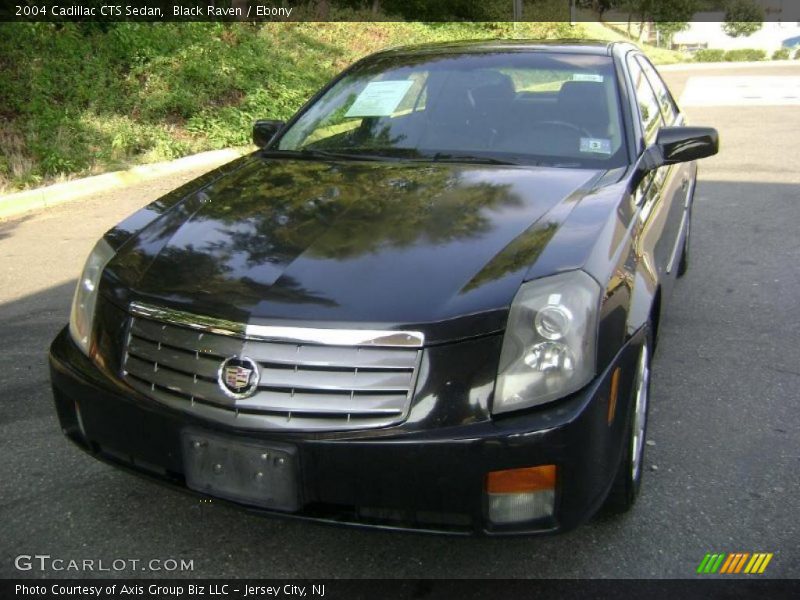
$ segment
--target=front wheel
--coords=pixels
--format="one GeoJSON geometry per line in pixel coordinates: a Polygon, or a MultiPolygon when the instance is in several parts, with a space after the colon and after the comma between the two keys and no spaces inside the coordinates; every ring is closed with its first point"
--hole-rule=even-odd
{"type": "Polygon", "coordinates": [[[650,390],[650,371],[652,351],[651,329],[648,327],[645,341],[642,345],[637,361],[631,400],[631,413],[626,431],[625,447],[612,488],[606,501],[606,507],[610,512],[617,513],[627,512],[634,504],[641,485],[650,390]]]}

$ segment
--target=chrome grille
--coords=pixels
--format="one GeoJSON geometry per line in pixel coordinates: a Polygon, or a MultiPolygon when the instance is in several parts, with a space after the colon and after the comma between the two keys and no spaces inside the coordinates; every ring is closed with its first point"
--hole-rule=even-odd
{"type": "Polygon", "coordinates": [[[123,379],[132,387],[153,400],[198,416],[245,428],[295,430],[343,430],[382,427],[402,422],[407,416],[420,362],[424,336],[417,332],[297,328],[241,324],[135,303],[130,306],[131,315],[122,369],[123,379]],[[224,392],[219,382],[221,363],[229,357],[248,357],[257,364],[260,376],[257,389],[248,398],[234,398],[224,392]]]}

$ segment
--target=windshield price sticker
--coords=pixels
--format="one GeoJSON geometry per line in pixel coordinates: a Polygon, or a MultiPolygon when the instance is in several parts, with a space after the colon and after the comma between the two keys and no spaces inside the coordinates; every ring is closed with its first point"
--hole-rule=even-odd
{"type": "Polygon", "coordinates": [[[371,82],[363,89],[345,115],[347,117],[358,117],[389,116],[395,111],[413,83],[411,80],[396,80],[394,81],[385,81],[371,82]]]}
{"type": "Polygon", "coordinates": [[[583,152],[610,155],[611,153],[611,140],[603,138],[580,138],[580,151],[583,152]]]}
{"type": "Polygon", "coordinates": [[[602,75],[587,73],[575,73],[572,77],[572,81],[581,81],[596,82],[601,83],[604,81],[604,77],[602,75]]]}

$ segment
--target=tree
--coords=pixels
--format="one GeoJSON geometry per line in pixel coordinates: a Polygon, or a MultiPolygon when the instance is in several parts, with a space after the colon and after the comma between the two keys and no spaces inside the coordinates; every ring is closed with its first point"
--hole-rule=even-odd
{"type": "Polygon", "coordinates": [[[726,6],[725,17],[725,21],[723,28],[726,34],[732,37],[747,37],[760,30],[763,25],[764,15],[763,8],[751,0],[733,0],[726,6]]]}
{"type": "Polygon", "coordinates": [[[577,0],[576,6],[580,8],[590,9],[596,14],[599,21],[603,21],[603,14],[609,10],[613,9],[619,4],[619,0],[577,0]]]}
{"type": "Polygon", "coordinates": [[[675,21],[656,22],[656,28],[661,35],[664,41],[664,45],[668,47],[670,46],[673,36],[678,33],[688,28],[689,22],[687,21],[680,22],[675,21]]]}
{"type": "Polygon", "coordinates": [[[668,45],[675,34],[686,29],[698,8],[698,4],[697,0],[666,0],[653,5],[652,18],[655,23],[656,28],[664,38],[668,45]]]}
{"type": "Polygon", "coordinates": [[[629,34],[631,18],[635,15],[640,22],[639,35],[640,42],[645,36],[646,24],[651,21],[655,23],[658,30],[669,37],[681,30],[685,29],[698,7],[698,0],[620,0],[620,5],[629,11],[629,34]]]}

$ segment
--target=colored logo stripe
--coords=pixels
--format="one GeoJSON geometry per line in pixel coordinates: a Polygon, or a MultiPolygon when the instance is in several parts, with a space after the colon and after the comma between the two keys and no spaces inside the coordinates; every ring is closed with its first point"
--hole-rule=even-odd
{"type": "Polygon", "coordinates": [[[773,553],[762,553],[760,554],[754,554],[744,571],[746,573],[763,573],[773,556],[773,553]]]}
{"type": "Polygon", "coordinates": [[[706,554],[703,560],[697,570],[697,573],[702,573],[709,574],[716,573],[725,557],[725,554],[706,554]]]}
{"type": "Polygon", "coordinates": [[[750,557],[749,553],[733,553],[728,555],[728,559],[724,563],[720,573],[726,574],[737,573],[741,570],[744,565],[745,560],[750,557]]]}
{"type": "Polygon", "coordinates": [[[764,572],[767,566],[773,557],[773,553],[730,553],[726,554],[722,553],[707,553],[699,565],[696,571],[699,574],[737,574],[741,573],[748,574],[759,574],[764,572]]]}

